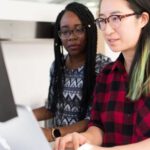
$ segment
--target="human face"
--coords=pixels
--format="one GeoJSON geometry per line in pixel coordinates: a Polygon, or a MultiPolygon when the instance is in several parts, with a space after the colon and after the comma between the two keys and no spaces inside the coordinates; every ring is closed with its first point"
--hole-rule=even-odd
{"type": "MultiPolygon", "coordinates": [[[[138,41],[141,31],[142,25],[141,27],[140,19],[135,15],[130,15],[132,16],[125,17],[121,19],[120,25],[116,28],[112,26],[109,22],[107,22],[105,30],[102,31],[105,39],[110,48],[114,51],[119,52],[124,52],[122,53],[129,51],[135,51],[138,41]]],[[[122,15],[131,14],[135,13],[133,11],[129,6],[129,2],[128,4],[127,0],[102,0],[100,8],[100,12],[99,17],[104,19],[112,15],[122,15]]]]}
{"type": "Polygon", "coordinates": [[[84,55],[85,51],[86,39],[86,34],[83,26],[82,25],[81,21],[80,20],[76,14],[70,11],[66,11],[68,12],[65,12],[61,20],[60,25],[60,31],[66,32],[71,31],[69,36],[67,37],[69,38],[61,38],[62,43],[65,48],[68,52],[70,56],[77,56],[84,55]],[[75,30],[76,28],[76,32],[75,30]]]}

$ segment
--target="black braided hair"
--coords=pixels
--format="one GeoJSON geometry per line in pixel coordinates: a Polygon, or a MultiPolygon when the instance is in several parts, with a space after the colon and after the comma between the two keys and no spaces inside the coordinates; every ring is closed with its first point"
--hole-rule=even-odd
{"type": "Polygon", "coordinates": [[[95,61],[97,45],[97,30],[96,26],[94,22],[94,17],[88,8],[82,4],[76,2],[72,2],[65,7],[65,9],[60,12],[57,18],[55,23],[54,40],[54,49],[55,57],[54,76],[54,97],[55,99],[53,104],[52,105],[53,109],[56,113],[56,105],[59,100],[63,101],[62,100],[62,81],[64,77],[63,73],[64,73],[63,69],[65,64],[63,50],[63,46],[61,40],[58,35],[58,31],[60,30],[60,22],[62,17],[66,11],[70,11],[75,13],[79,18],[86,29],[86,35],[87,43],[85,47],[86,51],[86,59],[84,69],[84,76],[82,94],[81,108],[83,108],[83,111],[81,112],[82,116],[80,119],[82,119],[85,117],[89,103],[91,103],[92,97],[92,93],[95,83],[95,77],[96,79],[95,70],[95,61]]]}

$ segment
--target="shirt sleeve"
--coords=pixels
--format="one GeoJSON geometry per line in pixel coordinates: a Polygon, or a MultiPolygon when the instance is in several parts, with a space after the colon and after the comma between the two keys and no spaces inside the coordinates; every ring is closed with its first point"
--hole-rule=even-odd
{"type": "Polygon", "coordinates": [[[54,79],[54,62],[53,62],[50,68],[50,81],[48,95],[48,99],[46,103],[46,108],[49,110],[53,112],[52,108],[51,107],[53,102],[54,90],[53,91],[54,82],[53,77],[54,79]]]}
{"type": "Polygon", "coordinates": [[[149,138],[150,136],[150,96],[148,97],[145,99],[144,98],[143,104],[140,109],[139,111],[138,109],[137,122],[136,133],[136,137],[140,138],[136,140],[138,140],[139,141],[143,139],[149,138]]]}

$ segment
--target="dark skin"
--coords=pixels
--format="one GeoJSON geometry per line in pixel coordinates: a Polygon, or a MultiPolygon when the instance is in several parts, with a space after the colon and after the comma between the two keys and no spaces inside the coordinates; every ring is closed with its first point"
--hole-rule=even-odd
{"type": "MultiPolygon", "coordinates": [[[[68,39],[61,39],[62,43],[67,51],[68,52],[68,56],[66,60],[66,66],[70,69],[74,69],[84,65],[85,61],[85,55],[86,49],[85,51],[86,39],[86,33],[81,34],[78,38],[73,32],[69,37],[68,39]]],[[[82,24],[80,20],[77,15],[70,11],[67,11],[63,16],[60,23],[60,28],[62,29],[67,28],[68,30],[72,30],[77,26],[82,24]]],[[[74,124],[62,127],[57,127],[60,131],[62,136],[63,136],[69,133],[76,132],[82,132],[86,130],[88,126],[88,121],[86,120],[82,120],[74,124]]],[[[53,116],[52,112],[51,112],[44,107],[33,110],[33,111],[37,119],[37,120],[41,121],[42,120],[46,120],[52,118],[53,116]]],[[[43,131],[48,141],[50,142],[54,140],[51,134],[52,128],[42,128],[43,131]]]]}

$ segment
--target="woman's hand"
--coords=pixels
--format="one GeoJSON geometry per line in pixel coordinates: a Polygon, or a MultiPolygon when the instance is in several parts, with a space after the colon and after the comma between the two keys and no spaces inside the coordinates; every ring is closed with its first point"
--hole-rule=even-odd
{"type": "Polygon", "coordinates": [[[54,150],[65,150],[66,148],[68,149],[77,150],[81,144],[82,146],[83,144],[88,143],[87,139],[81,134],[75,132],[70,134],[69,134],[63,137],[56,138],[56,140],[54,144],[54,150]]]}

